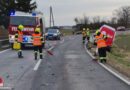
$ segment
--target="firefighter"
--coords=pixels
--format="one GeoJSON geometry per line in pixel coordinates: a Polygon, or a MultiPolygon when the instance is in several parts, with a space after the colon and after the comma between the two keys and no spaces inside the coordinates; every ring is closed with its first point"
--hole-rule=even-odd
{"type": "Polygon", "coordinates": [[[90,29],[88,27],[86,33],[87,40],[89,43],[90,39],[90,29]]]}
{"type": "Polygon", "coordinates": [[[106,51],[107,46],[106,42],[107,36],[100,33],[98,29],[95,33],[95,43],[97,46],[100,59],[100,62],[103,63],[104,62],[105,64],[107,60],[106,59],[106,53],[107,49],[106,51]]]}
{"type": "Polygon", "coordinates": [[[44,39],[42,35],[40,33],[40,28],[36,28],[35,31],[35,32],[36,33],[32,34],[33,44],[34,48],[34,52],[35,60],[37,60],[38,51],[39,51],[40,59],[43,59],[43,52],[42,51],[44,43],[44,39]]]}
{"type": "MultiPolygon", "coordinates": [[[[22,31],[24,27],[23,25],[19,25],[17,30],[15,34],[15,41],[18,43],[20,43],[20,47],[21,45],[22,47],[22,41],[23,37],[22,39],[23,35],[23,32],[22,31]]],[[[20,48],[18,51],[18,58],[23,58],[22,53],[21,47],[20,48]]]]}
{"type": "Polygon", "coordinates": [[[86,35],[86,30],[87,29],[83,28],[82,33],[83,39],[83,43],[85,43],[86,35]]]}

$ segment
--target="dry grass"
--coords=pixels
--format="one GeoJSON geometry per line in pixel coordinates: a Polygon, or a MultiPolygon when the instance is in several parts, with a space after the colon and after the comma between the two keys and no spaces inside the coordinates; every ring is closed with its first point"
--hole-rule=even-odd
{"type": "MultiPolygon", "coordinates": [[[[116,36],[116,37],[115,41],[111,49],[111,52],[109,53],[107,53],[107,57],[108,61],[107,63],[114,68],[120,72],[124,74],[129,77],[130,77],[130,41],[129,43],[130,39],[130,35],[128,34],[124,34],[126,35],[122,35],[116,36]]],[[[96,46],[93,46],[92,42],[90,45],[91,49],[90,51],[94,56],[94,54],[96,51],[96,46]]],[[[98,56],[97,57],[98,59],[98,56]]]]}
{"type": "Polygon", "coordinates": [[[70,30],[72,29],[68,30],[60,30],[63,35],[65,36],[69,36],[73,35],[73,33],[74,29],[70,30]]]}

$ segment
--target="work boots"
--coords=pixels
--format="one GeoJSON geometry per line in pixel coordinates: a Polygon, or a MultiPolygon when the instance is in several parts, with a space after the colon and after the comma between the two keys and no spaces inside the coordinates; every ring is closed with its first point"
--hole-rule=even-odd
{"type": "Polygon", "coordinates": [[[100,60],[101,63],[106,63],[108,61],[105,59],[100,60]]]}
{"type": "Polygon", "coordinates": [[[18,58],[23,58],[22,53],[23,52],[18,52],[18,58]]]}
{"type": "Polygon", "coordinates": [[[43,55],[40,55],[40,59],[43,59],[43,55]]]}

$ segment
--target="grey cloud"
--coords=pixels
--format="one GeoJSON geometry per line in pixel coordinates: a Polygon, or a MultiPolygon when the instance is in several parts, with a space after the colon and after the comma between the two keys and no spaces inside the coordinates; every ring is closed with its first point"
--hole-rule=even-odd
{"type": "Polygon", "coordinates": [[[95,16],[99,15],[104,16],[110,16],[112,15],[112,11],[116,9],[117,9],[122,6],[129,5],[130,1],[130,0],[37,0],[38,6],[38,10],[42,11],[45,15],[47,24],[48,24],[49,14],[49,6],[52,5],[53,7],[54,14],[55,16],[55,20],[57,25],[70,25],[74,24],[73,18],[74,19],[75,17],[79,17],[83,16],[84,13],[89,16],[95,16]]]}

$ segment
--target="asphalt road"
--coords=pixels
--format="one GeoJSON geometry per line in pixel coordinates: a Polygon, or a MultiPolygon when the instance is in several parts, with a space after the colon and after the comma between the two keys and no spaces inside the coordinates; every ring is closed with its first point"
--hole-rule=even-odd
{"type": "Polygon", "coordinates": [[[54,41],[48,41],[47,47],[50,48],[48,47],[54,46],[54,49],[52,50],[54,54],[54,56],[49,56],[44,50],[45,56],[40,65],[38,69],[39,70],[34,71],[34,67],[35,67],[38,61],[35,61],[33,55],[33,50],[29,49],[23,51],[24,55],[24,59],[18,59],[17,56],[17,52],[15,51],[9,50],[0,53],[1,58],[0,59],[0,77],[2,77],[4,81],[4,85],[9,87],[13,87],[14,89],[15,90],[130,90],[130,86],[127,85],[117,78],[108,72],[98,64],[97,63],[92,61],[90,56],[86,53],[82,43],[81,38],[80,36],[75,36],[71,37],[65,37],[65,39],[60,41],[56,41],[56,45],[54,41]]]}
{"type": "Polygon", "coordinates": [[[80,36],[75,36],[77,37],[73,37],[71,40],[67,40],[67,38],[64,43],[60,44],[53,50],[54,56],[50,56],[46,55],[44,60],[41,64],[38,71],[36,73],[33,82],[31,90],[130,90],[130,86],[127,85],[117,78],[108,72],[98,64],[92,61],[90,56],[86,53],[82,43],[81,38],[80,36]]]}

